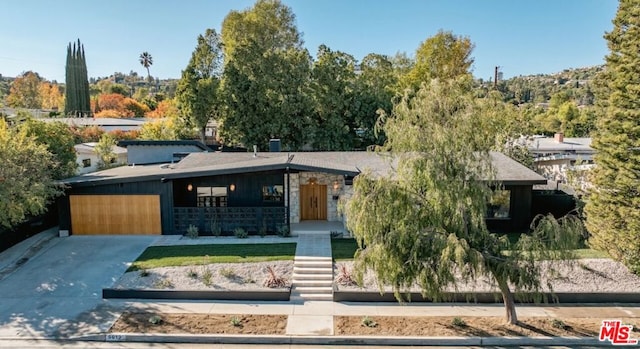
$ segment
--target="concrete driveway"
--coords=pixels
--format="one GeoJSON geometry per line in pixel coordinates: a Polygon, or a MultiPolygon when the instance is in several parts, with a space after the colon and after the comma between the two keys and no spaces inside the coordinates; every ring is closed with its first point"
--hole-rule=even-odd
{"type": "MultiPolygon", "coordinates": [[[[104,332],[120,314],[102,298],[102,288],[111,286],[122,274],[131,262],[155,240],[158,236],[73,236],[64,238],[55,237],[47,242],[38,252],[0,281],[0,337],[45,338],[67,338],[80,334],[104,332]]],[[[2,253],[12,253],[8,250],[2,253]]]]}

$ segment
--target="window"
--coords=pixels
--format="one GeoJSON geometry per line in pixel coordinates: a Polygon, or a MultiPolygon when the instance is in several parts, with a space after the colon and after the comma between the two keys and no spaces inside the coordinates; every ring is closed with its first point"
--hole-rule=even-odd
{"type": "Polygon", "coordinates": [[[83,159],[82,162],[83,168],[86,168],[91,166],[91,159],[83,159]]]}
{"type": "Polygon", "coordinates": [[[227,187],[197,187],[197,207],[227,207],[227,187]]]}
{"type": "Polygon", "coordinates": [[[283,194],[284,190],[283,185],[268,185],[262,187],[262,193],[263,201],[266,202],[282,202],[283,200],[283,194]]]}
{"type": "Polygon", "coordinates": [[[487,206],[487,218],[510,218],[510,202],[511,192],[508,190],[495,190],[492,195],[487,206]]]}

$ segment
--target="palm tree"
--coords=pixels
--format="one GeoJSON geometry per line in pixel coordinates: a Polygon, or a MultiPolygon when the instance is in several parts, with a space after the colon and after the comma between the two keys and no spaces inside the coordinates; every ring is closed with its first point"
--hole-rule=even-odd
{"type": "Polygon", "coordinates": [[[141,54],[140,53],[139,60],[140,64],[147,69],[148,78],[147,80],[150,87],[151,79],[149,69],[149,68],[153,63],[153,59],[151,55],[147,52],[146,51],[141,54]]]}

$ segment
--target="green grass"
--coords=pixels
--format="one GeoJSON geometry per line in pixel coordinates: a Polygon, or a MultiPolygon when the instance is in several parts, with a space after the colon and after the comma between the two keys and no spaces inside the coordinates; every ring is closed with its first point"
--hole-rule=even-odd
{"type": "Polygon", "coordinates": [[[334,260],[352,260],[356,251],[358,247],[357,242],[353,239],[332,239],[331,242],[332,252],[332,256],[334,260]]]}
{"type": "Polygon", "coordinates": [[[226,263],[257,262],[283,260],[293,260],[295,253],[296,243],[283,243],[281,244],[253,244],[203,245],[159,246],[148,247],[133,263],[129,268],[128,271],[171,266],[196,265],[206,263],[226,263]]]}
{"type": "Polygon", "coordinates": [[[605,252],[587,248],[583,248],[585,249],[580,249],[574,250],[574,251],[576,255],[577,259],[594,258],[612,258],[605,252]]]}

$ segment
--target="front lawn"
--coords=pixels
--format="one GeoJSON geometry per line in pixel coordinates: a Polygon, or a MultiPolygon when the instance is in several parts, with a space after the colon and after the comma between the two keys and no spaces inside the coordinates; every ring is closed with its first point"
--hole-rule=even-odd
{"type": "Polygon", "coordinates": [[[331,239],[332,255],[333,259],[337,261],[340,260],[352,260],[356,251],[358,248],[357,242],[353,239],[342,238],[340,239],[331,239]]]}
{"type": "Polygon", "coordinates": [[[227,263],[258,262],[282,260],[293,260],[295,255],[296,243],[282,243],[280,244],[232,244],[224,245],[220,244],[202,245],[158,246],[148,247],[133,263],[127,271],[173,266],[194,265],[214,263],[227,263]]]}

